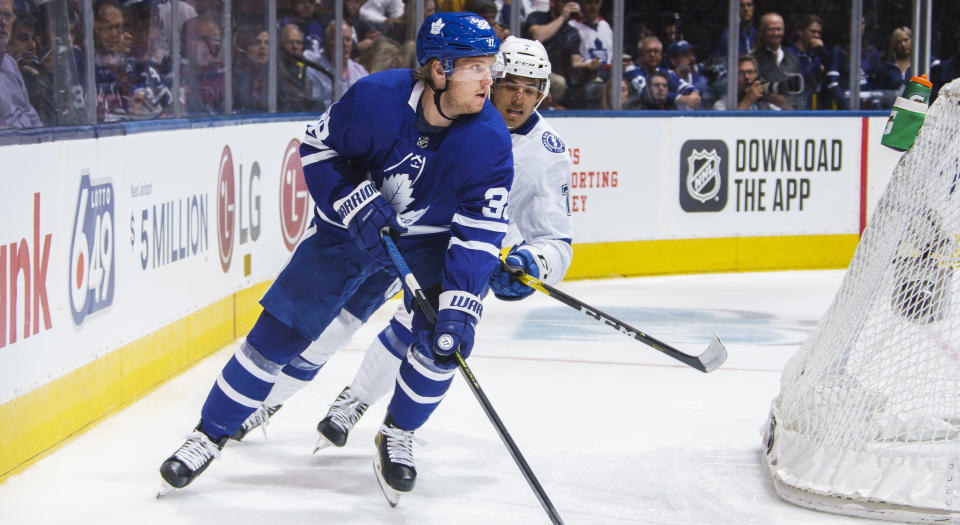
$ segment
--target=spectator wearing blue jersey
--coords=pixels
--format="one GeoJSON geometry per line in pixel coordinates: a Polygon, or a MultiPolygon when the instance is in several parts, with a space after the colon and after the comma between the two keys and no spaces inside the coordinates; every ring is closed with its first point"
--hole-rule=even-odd
{"type": "Polygon", "coordinates": [[[381,236],[391,235],[436,311],[436,324],[428,323],[425,311],[415,307],[412,321],[413,347],[403,359],[393,397],[377,438],[376,474],[387,497],[412,490],[417,474],[413,461],[414,431],[425,423],[453,381],[456,365],[453,353],[468,359],[482,310],[480,299],[499,260],[499,247],[509,226],[505,213],[513,178],[511,139],[503,119],[486,97],[497,73],[496,54],[500,43],[489,24],[473,13],[437,13],[423,22],[417,40],[418,70],[386,70],[360,79],[318,119],[308,125],[300,150],[304,179],[315,203],[312,227],[260,301],[264,309],[243,343],[229,360],[208,394],[195,432],[161,465],[160,472],[168,491],[188,485],[218,456],[226,441],[264,401],[285,366],[300,374],[315,373],[318,366],[299,357],[321,334],[336,339],[343,333],[339,314],[346,309],[361,324],[399,288],[398,274],[381,236]]]}
{"type": "Polygon", "coordinates": [[[288,24],[296,24],[303,34],[303,48],[319,52],[322,47],[324,28],[323,24],[318,19],[316,15],[318,4],[317,0],[291,0],[287,14],[280,19],[279,26],[284,27],[288,24]]]}
{"type": "Polygon", "coordinates": [[[826,63],[831,59],[822,40],[823,23],[819,16],[812,14],[807,14],[799,17],[794,43],[785,49],[786,51],[796,57],[801,66],[801,70],[804,80],[804,94],[806,98],[806,108],[813,108],[812,96],[820,92],[823,79],[826,73],[826,63]]]}
{"type": "MultiPolygon", "coordinates": [[[[755,9],[753,0],[740,0],[738,13],[739,21],[738,55],[744,55],[750,53],[756,45],[757,39],[757,30],[753,24],[753,20],[755,9]]],[[[722,58],[727,56],[728,43],[729,39],[729,30],[724,30],[721,35],[720,43],[717,50],[717,55],[722,58]]]]}
{"type": "Polygon", "coordinates": [[[693,46],[685,40],[678,40],[669,45],[666,55],[671,66],[668,71],[674,74],[677,78],[676,91],[687,93],[683,95],[677,96],[675,101],[679,109],[686,109],[697,110],[705,107],[709,108],[713,101],[708,97],[710,93],[708,80],[696,70],[696,58],[693,46]],[[694,90],[689,90],[686,86],[692,86],[694,90]]]}
{"type": "MultiPolygon", "coordinates": [[[[849,45],[835,44],[832,49],[826,73],[824,94],[829,96],[830,100],[827,106],[836,106],[836,109],[849,109],[849,103],[848,99],[850,74],[849,67],[849,45]]],[[[860,32],[862,36],[861,47],[861,67],[859,77],[859,88],[862,94],[874,88],[873,84],[875,73],[883,61],[882,55],[878,48],[868,41],[865,18],[861,17],[860,26],[860,32]]]]}
{"type": "MultiPolygon", "coordinates": [[[[642,39],[639,44],[639,53],[640,57],[636,66],[625,71],[624,78],[630,83],[632,106],[635,100],[650,96],[647,87],[651,75],[655,72],[661,72],[668,79],[668,89],[666,105],[673,109],[680,107],[684,109],[697,108],[701,103],[701,97],[696,87],[681,80],[674,72],[665,70],[660,67],[663,54],[663,47],[659,38],[655,36],[649,36],[642,39]]],[[[645,105],[651,105],[649,99],[641,102],[645,105]]]]}

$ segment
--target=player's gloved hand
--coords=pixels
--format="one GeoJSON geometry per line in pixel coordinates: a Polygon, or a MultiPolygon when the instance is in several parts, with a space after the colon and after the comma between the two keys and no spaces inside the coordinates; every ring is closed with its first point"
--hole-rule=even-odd
{"type": "Polygon", "coordinates": [[[531,252],[528,245],[521,245],[513,247],[505,259],[504,265],[496,269],[491,278],[490,287],[496,297],[502,300],[513,301],[522,299],[533,293],[534,289],[517,281],[511,274],[509,270],[520,270],[533,277],[540,279],[540,269],[536,262],[535,257],[531,252]]]}
{"type": "Polygon", "coordinates": [[[383,266],[392,267],[392,262],[383,244],[381,237],[382,228],[387,227],[396,232],[405,233],[408,229],[401,225],[395,210],[368,180],[356,187],[350,194],[334,203],[334,207],[338,210],[354,241],[360,248],[370,253],[378,263],[383,266]]]}
{"type": "Polygon", "coordinates": [[[447,368],[456,368],[457,364],[456,360],[452,357],[455,351],[459,350],[460,355],[465,359],[470,355],[474,341],[476,325],[482,311],[482,305],[477,297],[465,292],[455,291],[448,291],[440,294],[437,321],[432,331],[423,329],[417,334],[421,346],[429,349],[433,354],[438,365],[447,368]]]}

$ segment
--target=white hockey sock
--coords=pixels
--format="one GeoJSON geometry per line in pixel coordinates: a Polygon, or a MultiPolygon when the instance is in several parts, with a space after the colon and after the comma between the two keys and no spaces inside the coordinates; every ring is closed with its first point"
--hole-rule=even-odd
{"type": "Polygon", "coordinates": [[[281,372],[276,378],[275,383],[264,402],[265,406],[274,406],[282,404],[294,394],[306,386],[310,382],[299,380],[281,372]]]}
{"type": "Polygon", "coordinates": [[[384,346],[379,337],[376,337],[368,348],[363,359],[361,366],[350,385],[350,389],[363,403],[372,404],[392,390],[394,386],[398,370],[402,361],[395,356],[384,346]]]}

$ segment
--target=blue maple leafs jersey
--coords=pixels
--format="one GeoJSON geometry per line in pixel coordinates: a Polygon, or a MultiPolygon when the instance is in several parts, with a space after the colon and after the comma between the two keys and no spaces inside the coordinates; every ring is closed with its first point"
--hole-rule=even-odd
{"type": "Polygon", "coordinates": [[[505,210],[513,178],[513,163],[509,133],[499,114],[488,99],[480,113],[457,118],[449,127],[433,133],[417,130],[417,109],[425,84],[414,80],[410,70],[391,70],[370,75],[357,82],[315,122],[309,124],[300,150],[305,180],[315,202],[315,222],[322,231],[347,240],[349,235],[337,209],[343,199],[360,185],[370,181],[398,213],[400,221],[410,230],[398,241],[401,249],[416,247],[422,240],[450,236],[444,257],[441,281],[444,291],[462,291],[477,296],[481,294],[498,260],[500,245],[508,227],[505,210]]]}

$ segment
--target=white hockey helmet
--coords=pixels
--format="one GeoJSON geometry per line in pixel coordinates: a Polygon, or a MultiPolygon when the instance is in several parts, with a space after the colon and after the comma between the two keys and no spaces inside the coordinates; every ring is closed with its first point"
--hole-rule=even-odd
{"type": "Polygon", "coordinates": [[[505,67],[505,73],[540,80],[540,88],[541,96],[535,107],[539,106],[548,93],[550,85],[551,64],[546,50],[541,42],[534,40],[520,38],[513,36],[509,36],[501,43],[500,51],[505,67]]]}

